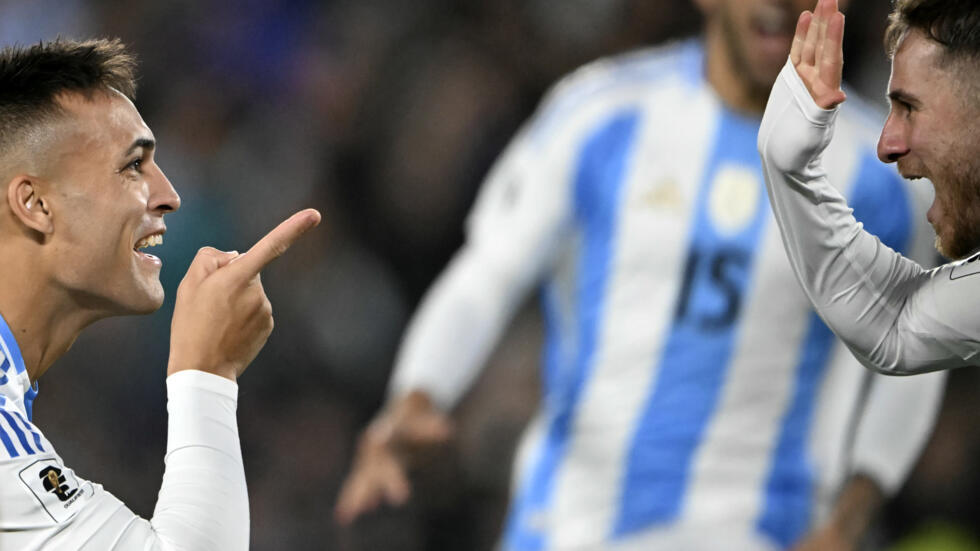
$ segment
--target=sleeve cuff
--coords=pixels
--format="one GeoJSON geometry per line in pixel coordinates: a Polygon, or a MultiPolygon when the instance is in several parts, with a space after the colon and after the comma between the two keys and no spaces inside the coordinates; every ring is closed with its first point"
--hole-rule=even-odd
{"type": "Polygon", "coordinates": [[[180,448],[201,446],[218,450],[240,461],[240,447],[237,429],[237,384],[223,377],[195,370],[184,370],[167,377],[169,422],[167,456],[180,448]]]}
{"type": "Polygon", "coordinates": [[[839,110],[839,106],[829,109],[823,109],[816,104],[806,86],[793,65],[791,60],[788,59],[781,72],[780,77],[787,85],[795,102],[806,119],[812,124],[819,126],[826,126],[832,122],[839,110]]]}
{"type": "Polygon", "coordinates": [[[238,391],[238,387],[237,383],[227,378],[217,375],[198,370],[191,369],[187,369],[177,372],[167,377],[166,381],[169,393],[177,389],[199,389],[209,391],[219,395],[237,400],[238,391]]]}

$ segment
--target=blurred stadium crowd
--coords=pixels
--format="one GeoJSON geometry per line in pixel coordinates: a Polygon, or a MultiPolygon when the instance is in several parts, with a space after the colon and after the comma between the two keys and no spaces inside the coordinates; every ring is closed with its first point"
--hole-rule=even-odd
{"type": "MultiPolygon", "coordinates": [[[[347,530],[332,522],[333,503],[360,429],[384,398],[384,386],[403,326],[425,289],[461,242],[462,222],[486,169],[553,80],[593,58],[697,32],[699,16],[688,0],[246,0],[238,1],[0,0],[0,45],[27,44],[57,36],[118,36],[140,55],[138,106],[160,143],[158,160],[183,198],[181,211],[168,217],[169,229],[160,253],[168,299],[162,311],[150,317],[103,321],[86,333],[41,383],[35,420],[79,474],[103,484],[138,513],[150,516],[159,486],[166,432],[164,384],[170,313],[177,284],[200,245],[243,250],[288,213],[312,205],[324,212],[324,225],[265,273],[264,284],[276,310],[277,330],[241,382],[240,424],[252,506],[252,549],[423,550],[490,550],[505,510],[512,446],[536,399],[539,322],[533,303],[519,318],[461,413],[454,444],[433,457],[416,490],[427,497],[402,511],[380,513],[347,530]]],[[[977,549],[980,535],[980,422],[978,373],[954,372],[935,435],[903,492],[885,510],[869,549],[977,549]]],[[[889,2],[853,2],[848,18],[846,77],[869,97],[882,97],[889,68],[879,43],[889,2]]]]}

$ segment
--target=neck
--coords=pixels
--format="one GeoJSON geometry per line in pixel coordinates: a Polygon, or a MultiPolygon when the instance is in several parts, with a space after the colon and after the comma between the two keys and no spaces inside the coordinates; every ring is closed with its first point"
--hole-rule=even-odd
{"type": "Polygon", "coordinates": [[[755,84],[748,72],[749,68],[741,61],[725,39],[719,22],[714,22],[714,28],[708,28],[705,40],[705,69],[707,81],[721,99],[728,107],[748,115],[761,116],[764,110],[771,87],[762,87],[755,84]]]}
{"type": "Polygon", "coordinates": [[[32,383],[40,378],[56,360],[68,350],[82,329],[104,316],[80,307],[70,294],[38,274],[47,274],[38,255],[27,254],[19,239],[0,239],[0,257],[6,260],[8,266],[17,266],[12,270],[7,270],[0,274],[0,313],[6,321],[20,349],[26,369],[32,383]]]}

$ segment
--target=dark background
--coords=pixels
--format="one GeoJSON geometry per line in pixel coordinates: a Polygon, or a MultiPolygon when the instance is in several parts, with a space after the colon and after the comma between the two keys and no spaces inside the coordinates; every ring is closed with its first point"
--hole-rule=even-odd
{"type": "MultiPolygon", "coordinates": [[[[158,160],[183,198],[182,210],[168,217],[169,230],[159,251],[168,298],[163,310],[151,316],[102,321],[86,332],[40,383],[35,421],[79,475],[100,482],[142,516],[151,516],[162,473],[166,431],[164,383],[170,316],[177,284],[199,246],[244,250],[279,220],[307,205],[323,211],[324,224],[264,273],[263,280],[276,312],[277,327],[267,346],[240,381],[240,424],[251,503],[253,549],[420,550],[490,550],[504,513],[513,443],[536,402],[539,322],[533,303],[522,312],[459,415],[458,436],[418,474],[417,498],[403,511],[376,514],[350,530],[333,524],[332,507],[359,431],[384,399],[384,386],[402,329],[422,294],[462,240],[462,221],[488,167],[552,82],[577,66],[597,57],[698,32],[699,14],[686,0],[395,0],[275,1],[0,0],[0,44],[27,44],[56,37],[118,36],[142,59],[138,106],[160,142],[158,160]]],[[[909,483],[886,510],[868,542],[868,549],[937,550],[977,549],[978,449],[978,376],[967,369],[953,374],[938,429],[909,483]]],[[[882,101],[889,68],[880,44],[889,4],[884,0],[854,1],[848,15],[846,76],[867,95],[882,101]]]]}

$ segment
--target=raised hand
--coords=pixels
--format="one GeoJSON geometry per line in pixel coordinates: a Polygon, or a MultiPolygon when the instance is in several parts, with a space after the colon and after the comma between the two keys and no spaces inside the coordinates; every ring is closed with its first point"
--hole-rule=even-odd
{"type": "Polygon", "coordinates": [[[408,500],[411,490],[408,474],[409,468],[418,461],[419,455],[448,440],[452,432],[451,423],[444,413],[435,408],[427,396],[420,392],[413,392],[393,404],[373,421],[361,436],[351,472],[342,487],[335,509],[335,519],[342,524],[349,524],[363,514],[373,510],[383,504],[402,505],[408,500]]]}
{"type": "Polygon", "coordinates": [[[295,214],[267,234],[245,253],[224,252],[208,247],[199,250],[178,289],[171,330],[171,347],[168,365],[168,375],[181,370],[195,369],[220,375],[235,381],[261,349],[273,328],[271,305],[263,290],[259,274],[271,261],[280,256],[305,232],[319,223],[321,215],[316,210],[308,209],[295,214]]]}
{"type": "Polygon", "coordinates": [[[843,58],[843,42],[844,16],[839,10],[837,0],[819,0],[814,12],[804,11],[799,18],[790,54],[791,61],[817,105],[825,109],[830,109],[845,101],[846,95],[841,89],[843,58]]]}

